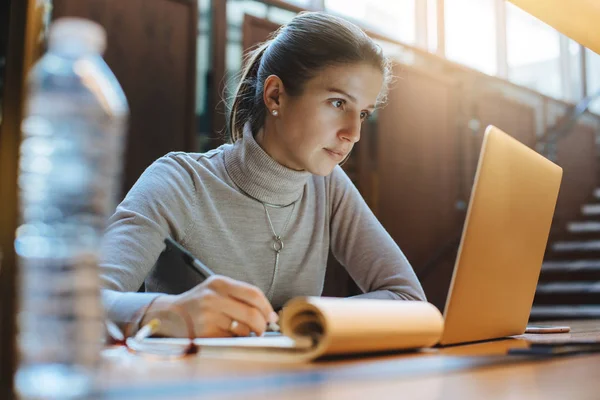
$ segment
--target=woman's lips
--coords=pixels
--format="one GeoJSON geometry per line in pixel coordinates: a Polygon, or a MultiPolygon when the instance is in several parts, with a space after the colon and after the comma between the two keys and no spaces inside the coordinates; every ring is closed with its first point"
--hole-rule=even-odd
{"type": "Polygon", "coordinates": [[[344,159],[346,155],[346,153],[333,150],[332,150],[325,148],[324,150],[333,158],[340,161],[344,159]]]}

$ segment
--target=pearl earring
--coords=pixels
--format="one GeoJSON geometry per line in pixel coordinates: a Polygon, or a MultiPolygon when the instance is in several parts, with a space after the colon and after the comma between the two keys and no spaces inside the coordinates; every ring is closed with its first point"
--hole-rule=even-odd
{"type": "Polygon", "coordinates": [[[272,110],[271,112],[273,116],[278,116],[278,111],[276,110],[272,110]]]}

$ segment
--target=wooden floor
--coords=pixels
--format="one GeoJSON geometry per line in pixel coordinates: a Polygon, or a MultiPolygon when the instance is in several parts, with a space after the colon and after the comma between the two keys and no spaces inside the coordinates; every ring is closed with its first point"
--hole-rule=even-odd
{"type": "Polygon", "coordinates": [[[551,340],[593,339],[600,341],[600,321],[567,321],[559,323],[570,325],[573,331],[567,334],[525,335],[511,339],[427,350],[417,353],[392,354],[324,360],[308,364],[286,364],[254,363],[193,357],[182,360],[157,359],[127,353],[123,348],[107,348],[104,353],[104,365],[98,382],[103,398],[182,399],[263,399],[267,396],[279,399],[350,399],[354,398],[459,399],[600,399],[600,352],[590,355],[541,357],[506,355],[508,348],[528,348],[528,341],[551,340]]]}

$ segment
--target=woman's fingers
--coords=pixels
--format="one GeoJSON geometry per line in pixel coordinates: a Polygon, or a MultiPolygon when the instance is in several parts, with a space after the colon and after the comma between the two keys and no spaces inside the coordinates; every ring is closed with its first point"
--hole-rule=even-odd
{"type": "Polygon", "coordinates": [[[268,322],[276,322],[279,318],[274,312],[271,305],[262,291],[255,286],[223,276],[213,276],[187,292],[175,296],[169,301],[178,305],[188,312],[193,320],[196,335],[204,337],[248,336],[251,332],[262,335],[266,329],[268,322]]]}
{"type": "Polygon", "coordinates": [[[226,295],[246,304],[258,310],[263,316],[266,322],[278,322],[278,316],[274,311],[270,303],[262,291],[256,287],[247,283],[221,276],[216,276],[211,278],[211,280],[207,286],[223,295],[226,295]]]}
{"type": "Polygon", "coordinates": [[[220,305],[219,310],[230,318],[230,320],[235,320],[249,327],[250,330],[258,335],[262,335],[266,329],[267,322],[262,313],[255,308],[233,298],[225,296],[221,296],[219,300],[220,305]]]}
{"type": "Polygon", "coordinates": [[[215,324],[218,329],[220,336],[249,336],[252,330],[244,323],[233,319],[223,313],[218,313],[216,319],[215,324]]]}

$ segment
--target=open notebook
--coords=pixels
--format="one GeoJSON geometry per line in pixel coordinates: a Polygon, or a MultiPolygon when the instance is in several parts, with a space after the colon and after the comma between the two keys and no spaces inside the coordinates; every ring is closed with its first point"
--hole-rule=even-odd
{"type": "MultiPolygon", "coordinates": [[[[310,361],[323,356],[406,350],[434,346],[439,340],[443,330],[443,317],[436,307],[426,302],[410,301],[330,298],[318,297],[299,297],[288,302],[281,313],[280,325],[283,335],[273,336],[229,338],[198,338],[194,340],[200,348],[200,355],[210,357],[243,358],[283,362],[288,361],[310,361]]],[[[185,347],[189,343],[188,339],[166,338],[149,338],[141,342],[130,344],[142,350],[145,348],[159,353],[161,348],[168,352],[175,346],[185,347]]]]}

